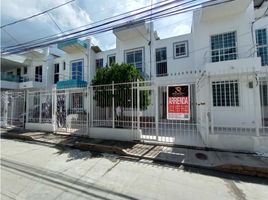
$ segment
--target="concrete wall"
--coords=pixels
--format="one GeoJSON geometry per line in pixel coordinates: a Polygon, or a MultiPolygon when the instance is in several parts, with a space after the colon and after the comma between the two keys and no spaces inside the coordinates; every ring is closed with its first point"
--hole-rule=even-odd
{"type": "MultiPolygon", "coordinates": [[[[251,25],[254,20],[254,12],[253,3],[251,3],[249,7],[243,12],[236,13],[230,16],[230,15],[219,18],[213,18],[213,16],[209,19],[204,19],[204,10],[199,10],[195,11],[193,15],[192,34],[194,46],[195,54],[195,62],[196,68],[203,68],[205,61],[205,56],[206,52],[210,51],[210,39],[211,35],[218,34],[235,31],[237,36],[237,40],[238,54],[239,58],[247,57],[249,52],[252,47],[253,49],[254,42],[251,33],[251,25]]],[[[220,12],[227,12],[223,8],[220,12]]],[[[241,4],[244,2],[240,0],[241,4]]],[[[232,9],[237,9],[236,7],[232,9]]],[[[206,54],[209,56],[210,54],[206,54]]]]}

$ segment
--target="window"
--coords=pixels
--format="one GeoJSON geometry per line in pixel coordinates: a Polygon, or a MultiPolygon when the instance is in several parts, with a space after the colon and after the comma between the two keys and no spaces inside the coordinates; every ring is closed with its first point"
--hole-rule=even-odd
{"type": "Polygon", "coordinates": [[[228,33],[220,34],[211,36],[211,61],[214,62],[224,61],[229,60],[233,60],[237,59],[236,37],[236,32],[230,32],[228,33]]]}
{"type": "Polygon", "coordinates": [[[258,29],[260,30],[256,30],[256,38],[257,50],[257,54],[260,58],[261,56],[261,62],[263,66],[266,65],[268,65],[268,51],[267,36],[266,29],[258,29]]]}
{"type": "Polygon", "coordinates": [[[102,68],[103,66],[103,59],[102,58],[100,59],[96,59],[96,68],[102,68]]]}
{"type": "Polygon", "coordinates": [[[24,74],[27,74],[27,67],[24,67],[24,74]]]}
{"type": "Polygon", "coordinates": [[[21,74],[21,69],[19,68],[17,68],[17,76],[20,76],[21,74]]]}
{"type": "Polygon", "coordinates": [[[218,107],[238,107],[239,105],[239,98],[238,81],[236,80],[232,80],[228,81],[220,81],[212,82],[212,88],[213,102],[213,106],[218,107]]]}
{"type": "Polygon", "coordinates": [[[54,65],[54,84],[56,84],[59,80],[59,63],[55,64],[54,65]]]}
{"type": "Polygon", "coordinates": [[[114,55],[108,55],[108,66],[110,66],[114,63],[116,62],[116,56],[114,55]]]}
{"type": "Polygon", "coordinates": [[[156,49],[156,76],[166,76],[167,74],[167,62],[166,47],[162,48],[160,48],[156,49]]]}
{"type": "Polygon", "coordinates": [[[140,72],[144,71],[143,70],[143,59],[144,61],[143,54],[143,49],[138,49],[134,50],[129,50],[125,52],[125,60],[127,64],[133,64],[139,71],[140,72]]]}
{"type": "Polygon", "coordinates": [[[35,81],[38,82],[42,82],[42,66],[36,66],[35,69],[35,81]]]}
{"type": "Polygon", "coordinates": [[[72,79],[75,80],[83,80],[83,61],[81,60],[77,60],[79,61],[73,61],[71,62],[72,70],[72,79]]]}
{"type": "Polygon", "coordinates": [[[268,106],[268,85],[264,84],[261,84],[260,87],[261,104],[263,106],[268,106]]]}
{"type": "Polygon", "coordinates": [[[66,62],[64,60],[63,65],[63,70],[67,69],[66,68],[66,62]]]}
{"type": "Polygon", "coordinates": [[[175,58],[180,58],[187,57],[188,55],[188,41],[181,41],[183,42],[178,42],[173,44],[174,58],[177,59],[175,58]]]}

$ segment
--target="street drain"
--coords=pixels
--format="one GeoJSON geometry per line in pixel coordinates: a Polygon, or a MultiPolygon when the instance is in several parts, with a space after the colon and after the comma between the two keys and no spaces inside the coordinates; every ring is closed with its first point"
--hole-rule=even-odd
{"type": "Polygon", "coordinates": [[[201,160],[207,160],[208,159],[207,155],[206,155],[202,153],[197,153],[195,154],[196,158],[197,158],[201,160]]]}

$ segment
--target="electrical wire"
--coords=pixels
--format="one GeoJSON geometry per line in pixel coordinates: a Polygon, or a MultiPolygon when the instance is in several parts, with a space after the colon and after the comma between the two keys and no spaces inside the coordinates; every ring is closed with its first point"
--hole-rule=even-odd
{"type": "Polygon", "coordinates": [[[17,23],[19,23],[23,21],[25,21],[38,16],[42,15],[58,8],[73,2],[76,0],[71,0],[69,1],[64,3],[57,6],[51,8],[42,12],[40,12],[31,16],[15,21],[1,26],[0,28],[2,29],[2,28],[13,25],[17,23]]]}
{"type": "MultiPolygon", "coordinates": [[[[104,32],[110,30],[111,30],[116,26],[112,26],[110,27],[106,27],[101,30],[102,29],[92,31],[88,33],[85,34],[94,34],[104,32]]],[[[148,16],[153,20],[155,18],[161,18],[161,15],[157,15],[153,17],[149,15],[144,16],[143,17],[143,18],[148,19],[148,16]]],[[[191,8],[192,7],[200,6],[203,3],[198,3],[200,4],[191,5],[191,7],[184,8],[184,10],[187,9],[191,8]]],[[[40,47],[40,45],[38,46],[24,46],[24,50],[25,48],[40,47]]],[[[43,45],[48,45],[53,43],[57,43],[59,41],[54,41],[48,44],[46,43],[43,45]]],[[[179,13],[177,12],[182,10],[181,8],[180,10],[177,10],[171,12],[175,13],[176,14],[179,13]]],[[[156,13],[153,14],[161,14],[161,12],[163,12],[163,10],[161,10],[156,13]]],[[[162,17],[165,17],[165,15],[170,14],[170,12],[168,13],[164,13],[164,15],[162,14],[162,17]]],[[[172,9],[173,8],[175,7],[173,7],[171,8],[165,9],[164,11],[172,9]]],[[[212,6],[215,4],[211,4],[208,6],[212,6]]],[[[101,24],[102,26],[107,24],[101,24]]],[[[228,1],[232,1],[234,0],[230,0],[228,1]]],[[[77,35],[74,37],[78,37],[77,35]]],[[[67,39],[71,39],[73,38],[69,38],[67,39]]],[[[174,6],[176,7],[179,5],[174,6]]],[[[217,0],[213,0],[215,1],[217,1],[217,0]]],[[[17,46],[14,47],[17,48],[17,46]]],[[[190,2],[185,2],[188,3],[190,2]]],[[[122,25],[124,24],[123,22],[122,25]]],[[[97,27],[92,27],[95,28],[97,27]]],[[[45,42],[47,41],[42,41],[45,42]]],[[[11,50],[13,49],[8,49],[11,50]]],[[[210,0],[212,1],[214,1],[212,0],[210,0]]],[[[221,3],[223,3],[222,1],[221,3]]],[[[226,3],[225,1],[224,3],[226,3]]],[[[92,29],[91,27],[90,29],[92,29]]],[[[85,31],[84,29],[83,31],[85,31]]],[[[82,32],[81,30],[80,32],[82,32]]],[[[83,34],[82,36],[84,36],[83,34]]],[[[181,4],[180,5],[181,7],[181,4]]],[[[113,24],[113,21],[112,22],[113,24]]]]}

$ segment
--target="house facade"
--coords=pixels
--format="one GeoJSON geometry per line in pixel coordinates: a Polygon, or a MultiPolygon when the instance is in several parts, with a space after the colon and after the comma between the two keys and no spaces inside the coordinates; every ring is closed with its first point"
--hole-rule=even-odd
{"type": "MultiPolygon", "coordinates": [[[[75,39],[58,44],[57,49],[51,47],[38,51],[34,51],[20,55],[24,57],[24,62],[9,63],[15,58],[6,58],[6,63],[16,67],[12,69],[7,67],[1,73],[1,89],[14,89],[27,91],[39,89],[69,90],[73,88],[83,88],[90,84],[99,68],[108,67],[113,63],[128,63],[134,65],[145,79],[153,82],[158,89],[153,91],[157,94],[156,98],[151,98],[151,102],[146,111],[142,111],[142,115],[147,119],[157,116],[157,120],[164,124],[167,119],[167,85],[188,84],[191,92],[191,123],[201,124],[202,119],[206,117],[209,130],[200,131],[201,137],[208,142],[211,147],[227,149],[234,149],[237,143],[241,143],[239,150],[255,151],[259,145],[268,143],[268,88],[267,84],[268,58],[268,34],[267,1],[236,0],[230,2],[211,6],[209,2],[193,12],[191,32],[187,34],[164,39],[159,38],[152,22],[141,21],[137,22],[130,22],[114,29],[113,33],[116,37],[116,48],[104,51],[97,46],[92,45],[90,38],[83,40],[75,39]],[[240,137],[244,134],[248,137],[240,137]],[[155,109],[156,105],[160,109],[155,109]]],[[[90,112],[90,108],[87,104],[87,95],[83,95],[79,89],[80,96],[74,92],[67,97],[64,107],[72,107],[71,111],[65,111],[74,117],[74,107],[90,112]],[[74,99],[74,95],[80,97],[74,99]]],[[[107,116],[107,109],[102,111],[98,119],[107,119],[113,116],[107,116]]],[[[126,108],[125,117],[131,117],[126,108]]]]}

